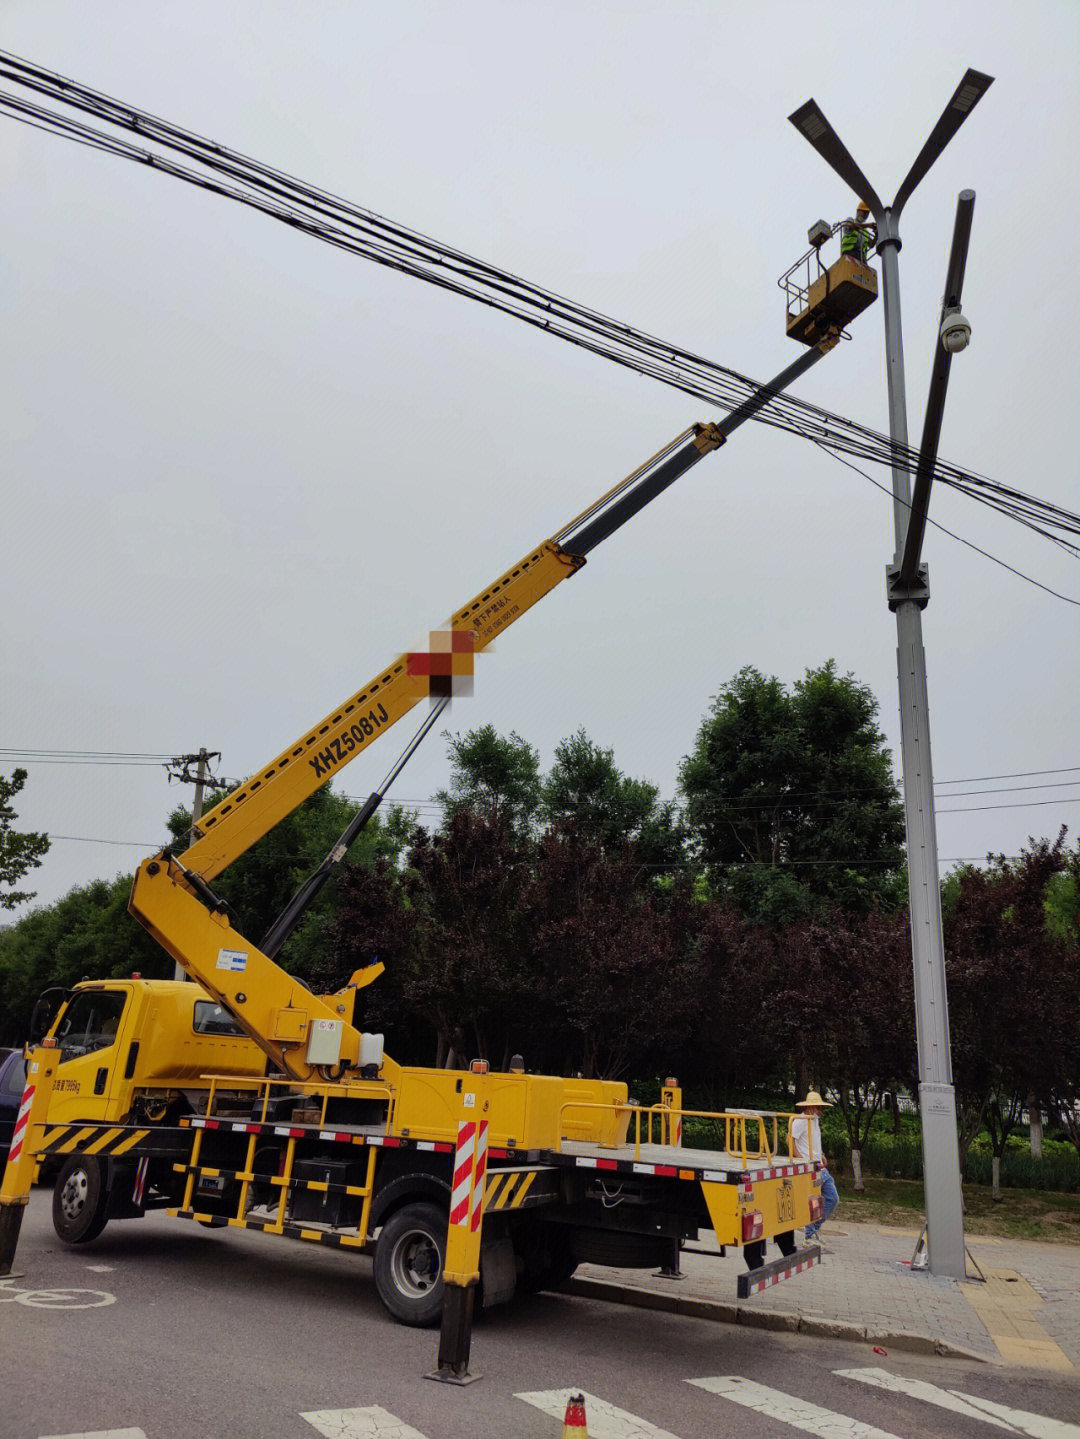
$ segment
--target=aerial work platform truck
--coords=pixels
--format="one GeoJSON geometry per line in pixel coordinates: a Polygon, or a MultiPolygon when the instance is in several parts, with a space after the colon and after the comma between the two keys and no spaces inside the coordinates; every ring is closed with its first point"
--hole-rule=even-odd
{"type": "Polygon", "coordinates": [[[471,1315],[478,1290],[485,1307],[564,1282],[579,1263],[677,1270],[680,1246],[706,1229],[747,1255],[739,1292],[750,1293],[818,1262],[817,1246],[797,1249],[795,1232],[822,1216],[815,1162],[794,1161],[787,1153],[787,1115],[686,1112],[677,1083],[669,1079],[656,1105],[632,1104],[625,1083],[526,1073],[522,1063],[496,1074],[481,1060],[464,1071],[398,1065],[384,1052],[382,1036],[362,1030],[363,990],[383,971],[380,963],[359,970],[334,994],[316,996],[275,961],[285,939],[458,685],[496,637],[584,564],[591,551],[837,344],[847,313],[831,289],[826,307],[808,297],[816,336],[801,357],[719,422],[691,426],[458,610],[423,652],[402,654],[199,819],[186,850],[164,849],[138,867],[128,909],[197,984],[133,979],[85,982],[64,996],[28,1058],[27,1085],[0,1194],[0,1274],[9,1273],[34,1169],[56,1172],[52,1214],[58,1235],[70,1245],[91,1242],[111,1219],[138,1218],[155,1207],[214,1228],[239,1227],[372,1255],[378,1295],[396,1320],[413,1325],[443,1324],[436,1377],[459,1383],[467,1378],[471,1315]],[[423,700],[429,714],[380,789],[373,793],[325,862],[257,945],[240,933],[212,882],[228,865],[423,700]],[[712,1142],[706,1149],[682,1143],[689,1124],[712,1142]],[[765,1264],[768,1239],[775,1239],[781,1258],[765,1264]]]}

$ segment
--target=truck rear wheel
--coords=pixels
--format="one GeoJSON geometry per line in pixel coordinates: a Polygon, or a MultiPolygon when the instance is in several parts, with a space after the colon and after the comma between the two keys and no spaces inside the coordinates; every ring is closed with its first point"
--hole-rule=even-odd
{"type": "Polygon", "coordinates": [[[571,1240],[571,1253],[576,1263],[584,1263],[607,1267],[636,1268],[650,1268],[668,1263],[671,1252],[671,1240],[660,1235],[617,1230],[581,1229],[573,1232],[571,1240]]]}
{"type": "Polygon", "coordinates": [[[382,1227],[375,1246],[374,1274],[377,1291],[386,1309],[401,1323],[415,1327],[429,1327],[438,1322],[442,1312],[444,1287],[443,1274],[447,1228],[447,1214],[431,1203],[412,1203],[394,1212],[382,1227]]]}
{"type": "Polygon", "coordinates": [[[108,1192],[105,1186],[103,1168],[99,1159],[91,1155],[72,1155],[63,1163],[54,1186],[52,1212],[54,1229],[60,1239],[69,1244],[87,1243],[97,1237],[105,1227],[108,1215],[108,1192]]]}

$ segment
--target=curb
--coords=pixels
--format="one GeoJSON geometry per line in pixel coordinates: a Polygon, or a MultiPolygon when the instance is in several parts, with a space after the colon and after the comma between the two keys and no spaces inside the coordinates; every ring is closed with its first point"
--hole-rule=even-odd
{"type": "Polygon", "coordinates": [[[566,1294],[634,1307],[771,1331],[796,1332],[810,1336],[869,1343],[920,1354],[986,1363],[991,1362],[987,1356],[929,1336],[912,1332],[880,1331],[815,1315],[805,1315],[795,1312],[744,1308],[734,1303],[666,1293],[610,1281],[586,1278],[571,1278],[559,1291],[566,1294]]]}

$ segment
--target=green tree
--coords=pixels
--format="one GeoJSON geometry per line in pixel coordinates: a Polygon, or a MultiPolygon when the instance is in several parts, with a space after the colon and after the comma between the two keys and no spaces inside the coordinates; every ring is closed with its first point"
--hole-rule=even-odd
{"type": "Polygon", "coordinates": [[[657,787],[649,782],[628,777],[615,766],[613,750],[599,747],[582,728],[556,746],[554,765],[541,785],[539,809],[541,818],[549,825],[564,819],[573,819],[582,834],[594,837],[608,856],[617,856],[632,844],[636,861],[654,874],[681,866],[682,848],[671,803],[661,804],[657,787]]]}
{"type": "Polygon", "coordinates": [[[49,848],[49,839],[45,833],[15,831],[11,826],[17,815],[9,801],[21,791],[27,777],[27,771],[16,768],[9,780],[0,775],[0,908],[10,910],[35,897],[35,892],[9,889],[31,869],[38,867],[49,848]]]}
{"type": "Polygon", "coordinates": [[[463,810],[472,810],[505,826],[512,834],[523,837],[530,832],[540,798],[540,772],[537,751],[516,733],[501,737],[489,723],[463,735],[446,733],[451,767],[450,788],[436,792],[436,798],[443,806],[447,822],[463,810]]]}
{"type": "Polygon", "coordinates": [[[33,1006],[45,988],[70,986],[88,978],[119,977],[139,972],[148,978],[172,978],[173,964],[168,955],[125,911],[131,887],[130,877],[119,877],[111,881],[99,880],[72,890],[52,906],[37,909],[0,933],[0,1043],[21,1044],[25,1039],[33,1006]]]}
{"type": "Polygon", "coordinates": [[[830,903],[855,911],[896,907],[903,890],[903,816],[872,692],[851,675],[837,676],[833,660],[810,671],[788,691],[779,680],[747,666],[722,688],[700,727],[695,746],[680,768],[680,788],[686,802],[686,823],[695,848],[717,891],[730,896],[752,919],[782,924],[830,903]]]}

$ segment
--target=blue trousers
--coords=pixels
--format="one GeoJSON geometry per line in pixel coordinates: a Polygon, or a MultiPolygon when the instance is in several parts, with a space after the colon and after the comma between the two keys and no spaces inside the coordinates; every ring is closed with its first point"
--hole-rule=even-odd
{"type": "Polygon", "coordinates": [[[839,1198],[835,1183],[827,1169],[818,1171],[824,1207],[823,1219],[817,1223],[807,1227],[805,1232],[807,1240],[812,1240],[816,1237],[822,1223],[826,1222],[838,1206],[839,1198]]]}

